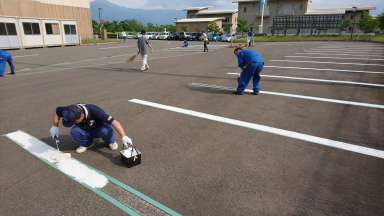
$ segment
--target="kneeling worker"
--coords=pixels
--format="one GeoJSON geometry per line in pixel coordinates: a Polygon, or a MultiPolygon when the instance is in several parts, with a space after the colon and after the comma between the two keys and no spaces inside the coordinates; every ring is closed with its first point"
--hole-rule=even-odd
{"type": "Polygon", "coordinates": [[[75,140],[80,143],[80,147],[76,149],[76,153],[82,153],[94,146],[92,139],[101,138],[109,146],[111,150],[115,150],[119,147],[115,140],[113,127],[121,135],[123,144],[127,147],[132,144],[132,140],[126,135],[120,123],[110,116],[97,106],[90,104],[76,104],[63,107],[57,107],[53,117],[53,123],[50,131],[52,138],[58,137],[59,131],[58,125],[61,117],[63,118],[62,123],[65,127],[72,127],[70,133],[75,140]]]}
{"type": "Polygon", "coordinates": [[[240,67],[242,71],[239,81],[237,90],[232,93],[238,95],[243,95],[245,89],[249,83],[252,77],[253,77],[253,91],[256,96],[259,93],[260,89],[259,83],[260,81],[260,73],[263,69],[264,65],[264,62],[262,58],[257,52],[250,50],[243,50],[240,48],[235,48],[234,53],[238,59],[238,67],[240,67]]]}
{"type": "Polygon", "coordinates": [[[188,41],[185,39],[183,44],[182,47],[188,47],[188,41]]]}

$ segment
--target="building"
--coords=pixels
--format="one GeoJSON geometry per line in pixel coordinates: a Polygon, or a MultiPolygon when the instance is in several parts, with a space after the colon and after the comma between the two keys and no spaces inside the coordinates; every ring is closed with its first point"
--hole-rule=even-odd
{"type": "Polygon", "coordinates": [[[215,22],[218,26],[222,26],[222,20],[226,19],[224,18],[226,17],[218,17],[214,18],[200,18],[184,19],[176,21],[175,20],[176,26],[176,32],[178,32],[182,31],[180,26],[183,25],[188,25],[190,29],[190,32],[198,32],[198,30],[208,32],[208,26],[211,21],[215,22]]]}
{"type": "MultiPolygon", "coordinates": [[[[42,43],[38,42],[34,45],[30,43],[33,36],[35,40],[43,40],[43,47],[47,44],[58,43],[53,41],[49,42],[45,36],[45,34],[52,35],[62,34],[62,45],[64,45],[76,35],[76,37],[81,36],[82,39],[90,38],[94,38],[93,31],[89,0],[76,0],[71,1],[65,0],[0,0],[0,28],[5,26],[5,30],[1,28],[0,31],[4,30],[6,34],[12,33],[6,37],[10,38],[14,33],[19,37],[20,47],[38,47],[42,43]]],[[[55,38],[59,39],[59,36],[55,38]]]]}
{"type": "MultiPolygon", "coordinates": [[[[272,30],[273,18],[279,16],[294,16],[317,15],[334,15],[341,14],[344,16],[343,20],[352,19],[355,14],[353,11],[353,6],[324,7],[311,7],[312,0],[289,0],[291,1],[283,0],[270,0],[268,7],[264,7],[263,26],[263,33],[269,34],[272,30]]],[[[252,0],[236,0],[231,3],[238,3],[238,19],[247,19],[252,28],[257,25],[261,25],[261,9],[258,5],[258,1],[252,0]]],[[[364,11],[375,10],[377,6],[373,5],[357,5],[356,17],[355,18],[355,23],[358,23],[359,19],[361,18],[364,11]]],[[[291,34],[296,33],[296,30],[290,30],[286,32],[291,34]]],[[[353,27],[347,28],[347,32],[351,32],[353,27]]],[[[300,33],[307,33],[311,30],[304,30],[300,33]]],[[[354,33],[358,27],[355,26],[354,33]]],[[[333,32],[337,32],[334,29],[333,32]]]]}
{"type": "Polygon", "coordinates": [[[208,8],[212,8],[212,6],[204,6],[202,7],[196,7],[186,8],[182,10],[187,12],[187,19],[180,20],[176,22],[176,31],[178,31],[178,24],[182,25],[187,23],[192,26],[190,26],[191,32],[197,26],[201,26],[201,29],[207,31],[208,22],[213,21],[217,23],[222,31],[224,32],[225,27],[229,25],[229,32],[226,33],[232,33],[236,32],[238,15],[238,9],[218,10],[208,10],[208,8]],[[183,24],[180,24],[182,20],[183,24]]]}

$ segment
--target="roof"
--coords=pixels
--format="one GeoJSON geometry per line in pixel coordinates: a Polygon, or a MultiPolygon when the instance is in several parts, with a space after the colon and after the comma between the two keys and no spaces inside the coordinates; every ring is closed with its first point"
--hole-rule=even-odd
{"type": "Polygon", "coordinates": [[[305,15],[315,15],[322,14],[320,15],[327,14],[345,14],[345,9],[322,9],[312,8],[306,12],[305,15]]]}
{"type": "Polygon", "coordinates": [[[232,1],[232,3],[245,2],[256,2],[259,0],[234,0],[236,1],[232,1]]]}
{"type": "Polygon", "coordinates": [[[180,23],[191,22],[209,22],[218,20],[225,19],[225,17],[217,17],[215,18],[197,18],[183,19],[175,21],[175,23],[179,23],[180,21],[180,23]]]}
{"type": "Polygon", "coordinates": [[[353,11],[353,7],[357,7],[357,11],[370,10],[376,10],[376,6],[373,4],[369,4],[371,5],[363,5],[347,6],[341,6],[325,7],[312,7],[311,9],[319,10],[323,10],[338,9],[345,9],[345,11],[353,11]]]}
{"type": "Polygon", "coordinates": [[[192,7],[183,9],[182,11],[198,11],[210,8],[212,8],[212,6],[204,6],[200,7],[192,7]]]}
{"type": "Polygon", "coordinates": [[[229,9],[225,10],[211,10],[201,11],[196,14],[197,15],[201,15],[216,14],[233,14],[238,12],[238,9],[229,9]]]}

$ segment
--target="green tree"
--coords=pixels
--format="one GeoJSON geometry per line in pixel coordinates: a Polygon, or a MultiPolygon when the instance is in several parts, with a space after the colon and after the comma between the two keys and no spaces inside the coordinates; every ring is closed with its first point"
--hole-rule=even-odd
{"type": "Polygon", "coordinates": [[[212,21],[210,22],[209,23],[207,28],[208,30],[208,32],[218,32],[220,31],[220,27],[218,26],[216,22],[212,21]]]}
{"type": "Polygon", "coordinates": [[[377,19],[373,19],[371,15],[369,15],[369,12],[364,11],[364,13],[363,18],[360,19],[358,24],[357,25],[358,27],[366,33],[371,33],[375,31],[378,27],[380,23],[377,19]]]}
{"type": "Polygon", "coordinates": [[[229,31],[231,30],[231,26],[230,25],[226,25],[224,28],[224,31],[228,33],[232,33],[229,31]]]}
{"type": "Polygon", "coordinates": [[[379,23],[379,28],[380,28],[382,32],[384,28],[384,12],[380,13],[382,14],[379,14],[376,20],[378,20],[380,24],[379,23]]]}
{"type": "Polygon", "coordinates": [[[196,33],[197,32],[201,32],[202,31],[200,27],[198,26],[196,27],[195,28],[196,33]]]}
{"type": "Polygon", "coordinates": [[[155,31],[155,27],[154,27],[153,23],[147,23],[146,31],[147,30],[149,32],[154,32],[155,31]]]}
{"type": "Polygon", "coordinates": [[[352,22],[351,19],[346,19],[348,20],[344,20],[341,25],[341,28],[344,29],[350,26],[352,22]]]}
{"type": "Polygon", "coordinates": [[[238,19],[238,25],[237,23],[238,31],[242,32],[241,33],[241,34],[243,38],[243,32],[248,32],[249,30],[248,20],[244,19],[238,19]]]}
{"type": "Polygon", "coordinates": [[[92,25],[94,34],[95,33],[99,33],[100,31],[100,27],[99,23],[94,20],[92,20],[92,25]]]}
{"type": "Polygon", "coordinates": [[[187,32],[190,30],[190,29],[189,25],[181,25],[180,27],[182,31],[187,32]]]}
{"type": "Polygon", "coordinates": [[[166,24],[164,25],[160,25],[159,29],[161,30],[159,31],[163,31],[166,30],[168,32],[174,32],[175,30],[175,25],[170,24],[166,24]]]}

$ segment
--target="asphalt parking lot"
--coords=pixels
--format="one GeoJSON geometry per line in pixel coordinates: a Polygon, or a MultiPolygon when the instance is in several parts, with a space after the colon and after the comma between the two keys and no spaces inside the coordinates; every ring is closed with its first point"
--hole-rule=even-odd
{"type": "MultiPolygon", "coordinates": [[[[9,75],[8,65],[5,77],[0,78],[1,102],[1,135],[0,215],[264,215],[384,215],[384,45],[376,43],[350,42],[264,42],[248,49],[255,50],[263,57],[265,64],[260,83],[261,91],[257,96],[247,92],[241,96],[231,94],[237,86],[238,73],[237,60],[229,43],[213,42],[209,43],[209,52],[203,53],[202,42],[189,42],[190,47],[181,49],[182,41],[150,41],[155,51],[148,56],[150,71],[140,72],[141,56],[128,65],[123,62],[137,52],[136,40],[129,40],[125,43],[16,50],[11,50],[17,75],[9,75]],[[121,162],[119,151],[112,151],[101,141],[95,139],[95,146],[82,154],[74,153],[78,145],[70,134],[70,129],[60,126],[60,151],[71,154],[74,159],[108,180],[104,187],[94,188],[63,171],[56,165],[33,154],[28,146],[40,142],[53,149],[57,148],[49,133],[52,123],[52,116],[57,106],[65,106],[75,103],[95,104],[119,121],[142,155],[142,164],[129,169],[121,162]]],[[[120,150],[122,146],[121,137],[115,133],[120,150]]],[[[252,82],[247,89],[252,90],[252,82]]]]}

